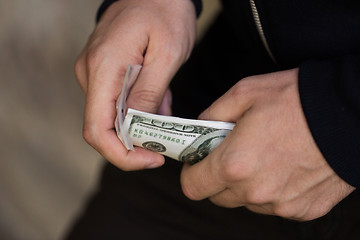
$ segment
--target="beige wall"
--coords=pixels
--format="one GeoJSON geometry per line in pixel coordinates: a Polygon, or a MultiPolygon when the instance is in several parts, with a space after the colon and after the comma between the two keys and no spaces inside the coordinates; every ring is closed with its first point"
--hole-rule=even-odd
{"type": "Polygon", "coordinates": [[[0,2],[0,157],[0,239],[58,239],[75,213],[80,209],[83,199],[94,186],[101,159],[90,147],[85,144],[81,136],[83,96],[76,83],[72,69],[75,57],[84,43],[94,24],[93,14],[98,4],[99,0],[63,0],[59,1],[39,0],[13,0],[0,2]]]}
{"type": "MultiPolygon", "coordinates": [[[[94,14],[101,0],[57,0],[12,0],[10,1],[0,1],[0,145],[0,239],[38,240],[45,239],[61,239],[62,234],[82,207],[89,193],[95,188],[100,167],[103,163],[100,156],[83,141],[81,134],[83,96],[75,80],[73,69],[74,60],[84,44],[94,25],[94,14]]],[[[205,29],[203,21],[208,22],[218,5],[216,0],[204,0],[205,12],[201,20],[201,29],[205,29]]]]}

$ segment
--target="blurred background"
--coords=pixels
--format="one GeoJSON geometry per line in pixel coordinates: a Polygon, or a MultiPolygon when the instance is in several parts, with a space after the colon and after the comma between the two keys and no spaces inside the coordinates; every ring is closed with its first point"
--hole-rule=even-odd
{"type": "MultiPolygon", "coordinates": [[[[0,239],[9,240],[23,240],[62,239],[76,217],[82,211],[88,197],[96,189],[99,175],[105,160],[83,140],[81,133],[84,99],[73,73],[74,62],[95,25],[95,13],[102,0],[10,0],[0,0],[0,203],[0,239]]],[[[204,0],[204,11],[199,21],[199,39],[219,9],[218,0],[204,0]]]]}

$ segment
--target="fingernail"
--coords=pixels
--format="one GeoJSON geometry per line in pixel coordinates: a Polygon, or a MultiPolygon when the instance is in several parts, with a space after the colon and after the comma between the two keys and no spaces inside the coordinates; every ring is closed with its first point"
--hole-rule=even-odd
{"type": "Polygon", "coordinates": [[[151,169],[159,167],[163,165],[163,162],[154,162],[150,163],[149,165],[147,165],[146,169],[151,169]]]}

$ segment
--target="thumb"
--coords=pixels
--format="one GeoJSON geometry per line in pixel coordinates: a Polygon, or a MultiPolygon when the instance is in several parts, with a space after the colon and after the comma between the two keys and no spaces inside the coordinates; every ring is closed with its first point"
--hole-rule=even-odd
{"type": "Polygon", "coordinates": [[[218,99],[209,107],[205,110],[199,115],[198,119],[204,120],[208,120],[230,122],[235,122],[241,118],[251,107],[253,103],[253,97],[248,90],[245,90],[240,81],[236,84],[222,96],[218,99]]]}
{"type": "Polygon", "coordinates": [[[177,58],[176,54],[167,56],[163,53],[160,52],[149,55],[147,54],[145,57],[143,66],[138,78],[130,92],[128,97],[127,102],[128,107],[136,109],[142,111],[154,113],[158,112],[158,110],[165,96],[170,82],[184,61],[181,55],[177,58]],[[159,57],[157,57],[151,55],[155,55],[159,57]]]}

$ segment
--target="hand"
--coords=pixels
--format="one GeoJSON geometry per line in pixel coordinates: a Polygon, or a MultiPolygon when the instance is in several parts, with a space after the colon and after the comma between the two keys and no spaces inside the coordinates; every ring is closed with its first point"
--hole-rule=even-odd
{"type": "Polygon", "coordinates": [[[186,196],[193,200],[208,198],[217,205],[230,208],[244,206],[253,211],[260,213],[274,215],[297,220],[311,220],[325,215],[339,202],[355,189],[338,177],[325,160],[314,142],[302,111],[298,92],[297,79],[298,69],[285,71],[250,77],[242,80],[238,83],[199,116],[203,119],[237,122],[234,129],[217,149],[199,163],[192,166],[188,165],[184,166],[181,177],[182,187],[186,196]]]}
{"type": "Polygon", "coordinates": [[[158,167],[164,163],[163,155],[139,148],[135,148],[135,152],[127,151],[117,137],[114,128],[114,120],[116,115],[115,106],[116,100],[120,94],[122,83],[128,64],[142,64],[143,67],[137,81],[129,95],[127,103],[129,107],[148,112],[156,112],[161,104],[161,113],[170,114],[169,100],[162,101],[170,81],[181,65],[187,60],[194,45],[195,37],[196,14],[193,4],[190,0],[181,0],[177,1],[167,0],[121,0],[111,5],[105,12],[75,64],[75,70],[78,81],[86,97],[83,131],[83,135],[86,141],[108,160],[118,167],[124,170],[133,170],[158,167]]]}

